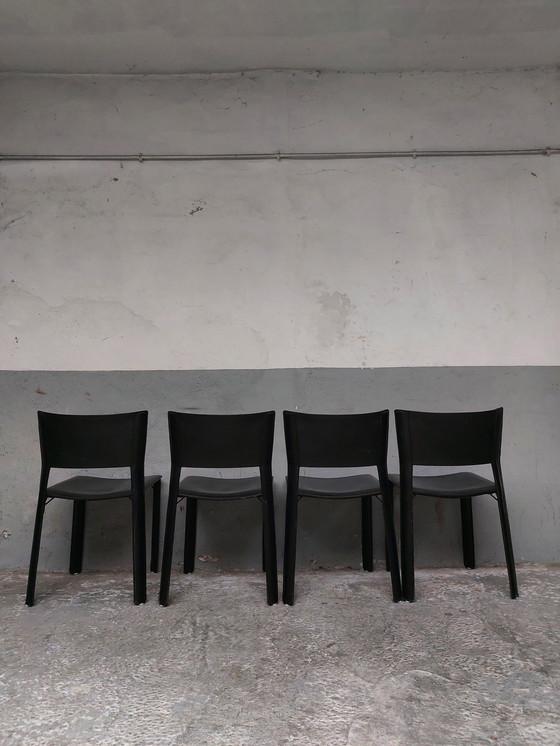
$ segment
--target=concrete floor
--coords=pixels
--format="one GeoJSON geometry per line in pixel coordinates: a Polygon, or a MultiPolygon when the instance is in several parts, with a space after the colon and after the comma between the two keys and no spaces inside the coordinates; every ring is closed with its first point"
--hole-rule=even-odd
{"type": "Polygon", "coordinates": [[[527,566],[519,568],[521,599],[509,600],[505,569],[419,571],[417,575],[418,602],[392,604],[386,572],[332,571],[300,572],[296,577],[296,606],[265,606],[264,577],[256,573],[223,573],[173,574],[169,608],[157,605],[158,576],[149,577],[149,602],[137,608],[131,604],[131,579],[129,574],[38,575],[37,605],[29,610],[23,603],[26,574],[1,571],[0,612],[0,742],[4,745],[137,744],[240,745],[428,745],[484,744],[557,746],[560,742],[560,567],[527,566]]]}

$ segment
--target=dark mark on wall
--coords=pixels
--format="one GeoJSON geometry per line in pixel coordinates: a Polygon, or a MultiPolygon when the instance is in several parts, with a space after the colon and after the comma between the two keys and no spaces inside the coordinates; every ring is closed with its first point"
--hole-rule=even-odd
{"type": "Polygon", "coordinates": [[[40,395],[46,395],[47,392],[46,392],[40,388],[37,388],[34,392],[40,395]]]}
{"type": "Polygon", "coordinates": [[[14,338],[16,343],[19,343],[19,340],[17,336],[14,338]]]}
{"type": "Polygon", "coordinates": [[[7,230],[7,228],[16,222],[22,219],[26,216],[20,216],[15,218],[14,218],[4,225],[2,228],[3,231],[7,230]]]}
{"type": "Polygon", "coordinates": [[[203,210],[203,207],[199,205],[191,210],[189,213],[191,216],[198,212],[203,210]]]}

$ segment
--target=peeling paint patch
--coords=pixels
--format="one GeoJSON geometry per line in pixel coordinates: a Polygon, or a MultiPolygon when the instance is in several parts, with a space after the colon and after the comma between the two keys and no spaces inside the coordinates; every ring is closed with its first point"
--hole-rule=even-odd
{"type": "Polygon", "coordinates": [[[219,561],[219,557],[211,554],[205,554],[204,555],[200,555],[196,558],[200,561],[203,562],[215,563],[219,561]]]}
{"type": "Polygon", "coordinates": [[[341,342],[343,341],[350,318],[356,307],[350,300],[347,294],[336,291],[332,292],[324,291],[318,294],[318,300],[321,311],[321,315],[318,332],[319,342],[324,345],[330,345],[336,341],[341,342]]]}
{"type": "Polygon", "coordinates": [[[1,534],[4,539],[8,539],[12,534],[8,531],[6,530],[2,530],[1,534]]]}

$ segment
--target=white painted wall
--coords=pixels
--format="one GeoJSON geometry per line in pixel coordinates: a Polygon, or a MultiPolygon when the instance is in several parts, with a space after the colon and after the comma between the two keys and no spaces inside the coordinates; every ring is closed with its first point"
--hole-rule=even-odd
{"type": "Polygon", "coordinates": [[[154,4],[153,0],[77,0],[47,3],[43,0],[0,0],[0,38],[2,70],[61,73],[160,73],[215,72],[277,68],[346,70],[354,72],[420,70],[476,70],[519,69],[558,64],[558,37],[560,26],[560,6],[557,0],[419,0],[374,0],[327,0],[261,0],[166,0],[154,4]]]}
{"type": "MultiPolygon", "coordinates": [[[[557,321],[559,308],[560,156],[467,159],[224,163],[1,163],[0,368],[15,370],[119,370],[235,368],[558,365],[560,361],[557,321]]],[[[555,70],[511,73],[382,75],[262,73],[247,75],[148,77],[7,75],[1,78],[0,151],[4,153],[192,153],[533,147],[559,144],[560,91],[555,70]]]]}

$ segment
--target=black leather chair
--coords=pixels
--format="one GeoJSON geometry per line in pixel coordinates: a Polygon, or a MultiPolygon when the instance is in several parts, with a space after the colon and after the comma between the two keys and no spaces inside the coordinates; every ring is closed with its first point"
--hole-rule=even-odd
{"type": "Polygon", "coordinates": [[[164,606],[168,605],[177,503],[186,498],[186,521],[183,571],[188,574],[194,571],[196,547],[196,533],[198,500],[224,500],[254,498],[261,500],[263,513],[263,568],[266,574],[267,604],[272,605],[278,602],[277,566],[274,509],[272,486],[272,455],[275,413],[271,412],[233,415],[211,415],[169,412],[169,428],[171,455],[171,473],[163,554],[159,603],[164,606]],[[259,476],[236,478],[211,477],[192,474],[181,480],[182,467],[199,468],[230,468],[259,467],[259,476]]]}
{"type": "Polygon", "coordinates": [[[403,598],[409,601],[415,601],[414,574],[413,497],[419,495],[460,499],[464,566],[468,568],[475,568],[472,498],[484,494],[495,495],[498,505],[509,580],[511,598],[518,598],[517,581],[500,459],[503,417],[503,408],[488,411],[457,413],[438,413],[395,410],[400,466],[400,475],[390,475],[391,482],[400,488],[401,514],[401,535],[403,598]],[[493,473],[493,481],[471,472],[463,472],[429,476],[413,475],[414,466],[456,467],[490,463],[493,473]]]}
{"type": "Polygon", "coordinates": [[[283,602],[292,606],[294,599],[298,502],[302,498],[361,499],[362,513],[362,562],[364,571],[373,571],[372,495],[382,499],[386,552],[391,575],[393,599],[397,603],[401,598],[400,578],[393,520],[391,490],[387,473],[387,452],[389,411],[385,410],[376,413],[342,415],[330,414],[312,414],[284,411],[284,419],[288,464],[283,589],[283,602]],[[301,467],[334,468],[377,466],[378,478],[371,474],[361,474],[333,477],[300,476],[301,467]]]}
{"type": "Polygon", "coordinates": [[[152,487],[153,503],[151,570],[157,572],[158,566],[161,475],[143,477],[148,415],[147,411],[106,415],[70,415],[39,412],[38,417],[42,467],[26,597],[26,604],[33,607],[41,536],[45,506],[55,498],[74,500],[69,573],[76,574],[82,571],[86,501],[129,497],[132,503],[133,529],[133,550],[134,604],[146,602],[145,490],[152,487]],[[130,478],[106,478],[79,474],[49,487],[48,482],[51,468],[89,469],[116,468],[125,467],[130,469],[130,478]]]}

